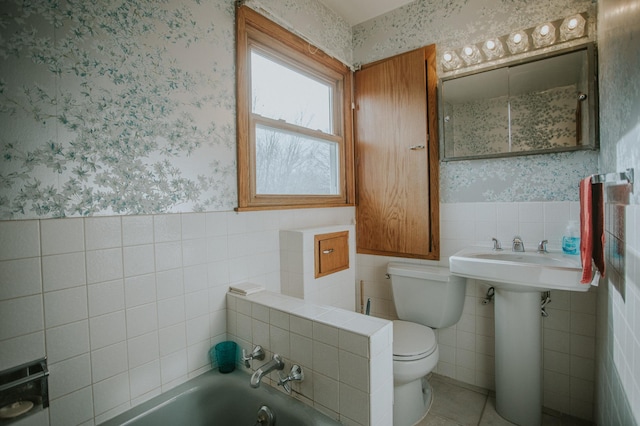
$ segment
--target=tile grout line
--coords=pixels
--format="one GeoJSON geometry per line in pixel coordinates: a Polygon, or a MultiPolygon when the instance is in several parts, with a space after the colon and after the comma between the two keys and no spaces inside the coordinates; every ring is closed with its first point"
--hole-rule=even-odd
{"type": "Polygon", "coordinates": [[[486,411],[487,405],[489,402],[489,396],[488,392],[485,396],[485,401],[478,420],[477,426],[480,426],[482,422],[483,417],[486,411]]]}

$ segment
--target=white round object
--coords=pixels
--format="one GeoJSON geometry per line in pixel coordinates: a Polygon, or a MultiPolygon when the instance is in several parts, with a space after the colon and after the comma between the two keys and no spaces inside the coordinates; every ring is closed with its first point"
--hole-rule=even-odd
{"type": "Polygon", "coordinates": [[[14,418],[19,416],[27,412],[33,408],[34,404],[30,401],[18,401],[8,405],[0,408],[0,418],[5,419],[14,418]]]}
{"type": "Polygon", "coordinates": [[[410,361],[426,357],[436,350],[437,344],[435,334],[431,328],[415,323],[397,320],[393,322],[393,354],[394,360],[410,361]]]}

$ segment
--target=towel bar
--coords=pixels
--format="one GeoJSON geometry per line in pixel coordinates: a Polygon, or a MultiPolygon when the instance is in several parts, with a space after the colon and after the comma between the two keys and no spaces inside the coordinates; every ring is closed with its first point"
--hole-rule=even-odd
{"type": "Polygon", "coordinates": [[[634,168],[630,168],[623,172],[618,173],[598,174],[592,175],[592,183],[616,183],[622,181],[632,184],[634,183],[634,168]]]}

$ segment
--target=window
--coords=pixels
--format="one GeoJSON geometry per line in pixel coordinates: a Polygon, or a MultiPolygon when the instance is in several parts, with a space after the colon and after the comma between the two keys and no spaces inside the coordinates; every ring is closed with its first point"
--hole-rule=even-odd
{"type": "Polygon", "coordinates": [[[351,75],[347,67],[249,8],[242,6],[237,11],[237,75],[238,95],[237,99],[238,141],[238,210],[353,205],[353,154],[351,130],[351,75]]]}

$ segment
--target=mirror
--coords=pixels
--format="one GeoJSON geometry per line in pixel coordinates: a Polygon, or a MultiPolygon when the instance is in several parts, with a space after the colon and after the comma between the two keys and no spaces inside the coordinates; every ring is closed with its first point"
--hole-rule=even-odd
{"type": "Polygon", "coordinates": [[[440,108],[442,144],[441,157],[445,161],[481,158],[500,157],[598,148],[597,133],[597,92],[595,86],[595,56],[593,44],[589,44],[570,50],[566,50],[484,71],[443,79],[441,85],[440,108]]]}

